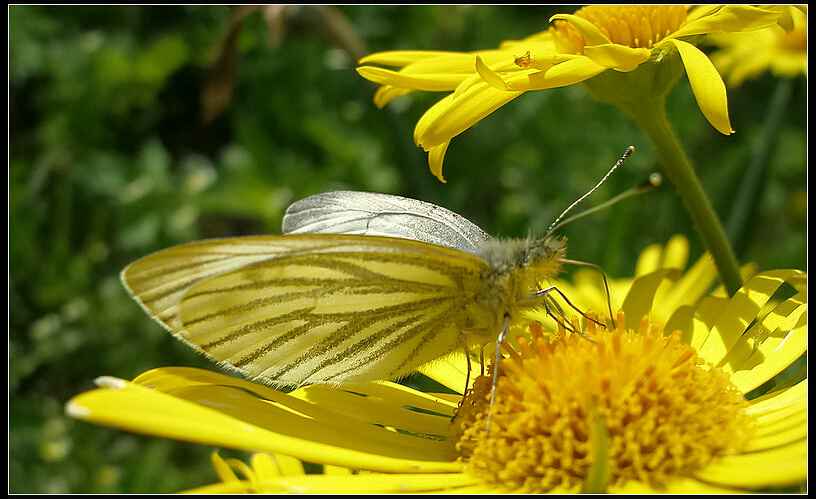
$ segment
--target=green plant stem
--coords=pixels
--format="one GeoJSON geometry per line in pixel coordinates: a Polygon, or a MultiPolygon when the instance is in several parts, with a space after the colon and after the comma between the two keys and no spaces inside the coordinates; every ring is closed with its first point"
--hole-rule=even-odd
{"type": "Polygon", "coordinates": [[[632,106],[628,109],[639,126],[650,136],[657,148],[658,155],[666,175],[679,194],[709,252],[711,253],[723,283],[729,294],[734,295],[741,286],[741,278],[736,258],[722,225],[714,210],[690,161],[672,129],[666,116],[665,98],[652,101],[645,101],[637,106],[632,106]]]}

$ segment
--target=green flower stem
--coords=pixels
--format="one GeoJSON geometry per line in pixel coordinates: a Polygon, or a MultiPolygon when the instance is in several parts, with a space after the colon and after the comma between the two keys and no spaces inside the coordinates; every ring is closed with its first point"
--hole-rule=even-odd
{"type": "Polygon", "coordinates": [[[648,134],[655,144],[665,173],[680,195],[696,226],[708,250],[712,255],[721,278],[729,294],[733,296],[741,286],[741,278],[736,258],[722,225],[714,210],[690,161],[672,129],[666,116],[665,105],[665,98],[660,98],[653,101],[645,101],[636,106],[629,106],[628,110],[641,128],[648,134]]]}

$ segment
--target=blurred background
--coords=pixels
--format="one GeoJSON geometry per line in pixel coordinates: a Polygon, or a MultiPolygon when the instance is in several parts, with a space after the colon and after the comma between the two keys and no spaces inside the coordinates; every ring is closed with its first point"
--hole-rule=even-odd
{"type": "MultiPolygon", "coordinates": [[[[64,403],[103,375],[131,378],[150,368],[171,365],[211,367],[152,322],[126,293],[117,275],[127,263],[154,250],[203,237],[279,232],[282,212],[293,200],[325,190],[348,189],[394,193],[429,201],[461,213],[494,235],[517,236],[543,232],[559,212],[596,183],[630,143],[639,152],[584,205],[597,204],[646,179],[656,168],[652,147],[639,130],[614,108],[595,102],[581,86],[526,94],[454,140],[444,163],[448,184],[441,184],[429,173],[424,153],[412,143],[415,121],[442,94],[414,93],[379,111],[371,101],[375,86],[355,74],[355,59],[369,52],[396,49],[477,50],[546,29],[548,16],[576,8],[462,6],[385,7],[83,7],[11,6],[10,14],[10,367],[10,491],[15,492],[172,492],[216,481],[207,447],[139,436],[74,421],[64,415],[64,403]]],[[[791,267],[805,269],[806,161],[806,78],[784,82],[767,74],[729,91],[731,121],[737,133],[727,138],[711,128],[700,113],[685,79],[678,84],[669,101],[669,115],[732,238],[741,262],[755,262],[760,269],[791,267]],[[758,167],[761,181],[747,193],[753,201],[735,214],[735,200],[746,172],[763,146],[771,153],[758,167]],[[779,123],[767,131],[769,105],[782,84],[788,92],[779,123]]],[[[631,275],[638,252],[679,232],[690,236],[692,262],[702,251],[687,215],[667,184],[661,190],[637,197],[564,228],[570,257],[601,264],[612,277],[631,275]]]]}

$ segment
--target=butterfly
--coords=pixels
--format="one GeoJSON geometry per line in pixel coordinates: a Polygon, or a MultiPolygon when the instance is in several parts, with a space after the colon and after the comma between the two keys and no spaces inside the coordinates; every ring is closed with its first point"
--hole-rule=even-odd
{"type": "Polygon", "coordinates": [[[459,214],[433,204],[399,196],[365,192],[341,191],[318,194],[296,202],[286,209],[281,235],[251,236],[196,241],[162,250],[137,260],[121,271],[123,285],[146,312],[177,338],[229,370],[273,387],[347,383],[401,378],[428,363],[462,348],[466,352],[496,340],[496,359],[512,318],[523,310],[542,305],[557,322],[565,314],[549,292],[558,292],[569,305],[586,317],[555,287],[540,289],[538,283],[556,274],[564,260],[566,240],[548,235],[541,238],[498,240],[459,214]]]}
{"type": "Polygon", "coordinates": [[[404,377],[422,365],[456,351],[494,341],[506,318],[537,303],[534,292],[539,281],[555,274],[566,249],[563,238],[496,240],[465,218],[437,205],[398,196],[363,192],[338,191],[314,195],[290,205],[283,219],[283,235],[251,236],[199,241],[175,246],[139,259],[122,270],[122,279],[129,292],[154,319],[181,340],[227,369],[273,387],[322,383],[333,384],[404,377]]]}

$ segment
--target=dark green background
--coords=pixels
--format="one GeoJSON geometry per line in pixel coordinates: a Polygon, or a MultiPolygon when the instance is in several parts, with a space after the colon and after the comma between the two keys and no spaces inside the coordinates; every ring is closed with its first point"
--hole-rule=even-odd
{"type": "MultiPolygon", "coordinates": [[[[227,34],[232,9],[225,7],[10,7],[11,34],[10,101],[10,489],[14,492],[170,492],[215,481],[205,447],[128,434],[71,420],[64,415],[64,402],[90,387],[96,375],[130,378],[151,367],[206,364],[151,321],[125,293],[117,274],[131,260],[166,246],[203,237],[278,232],[283,209],[295,199],[325,190],[352,189],[402,194],[436,203],[465,215],[493,234],[514,237],[544,231],[556,215],[600,178],[629,143],[640,151],[589,200],[588,207],[643,181],[657,167],[650,143],[618,110],[593,101],[581,85],[522,96],[452,142],[446,161],[444,186],[429,174],[423,153],[411,142],[415,120],[442,94],[417,93],[378,111],[371,100],[375,87],[354,73],[354,53],[396,49],[475,50],[545,29],[551,13],[575,10],[546,7],[344,7],[327,11],[312,7],[288,10],[280,44],[270,44],[270,30],[260,13],[248,14],[237,37],[233,97],[222,114],[204,125],[201,92],[212,74],[225,78],[225,71],[210,72],[216,50],[227,34]],[[344,15],[349,31],[338,30],[336,15],[344,15]]],[[[763,269],[805,266],[805,79],[795,80],[779,126],[763,136],[772,96],[781,82],[768,75],[729,91],[730,115],[736,134],[725,138],[709,126],[700,112],[684,78],[670,97],[669,115],[722,219],[728,220],[742,178],[764,137],[771,137],[773,155],[760,165],[764,172],[738,251],[741,262],[754,261],[763,269]]],[[[612,276],[630,275],[640,249],[678,233],[690,235],[693,259],[701,254],[700,244],[676,195],[668,186],[566,227],[570,257],[600,263],[612,276]]]]}

